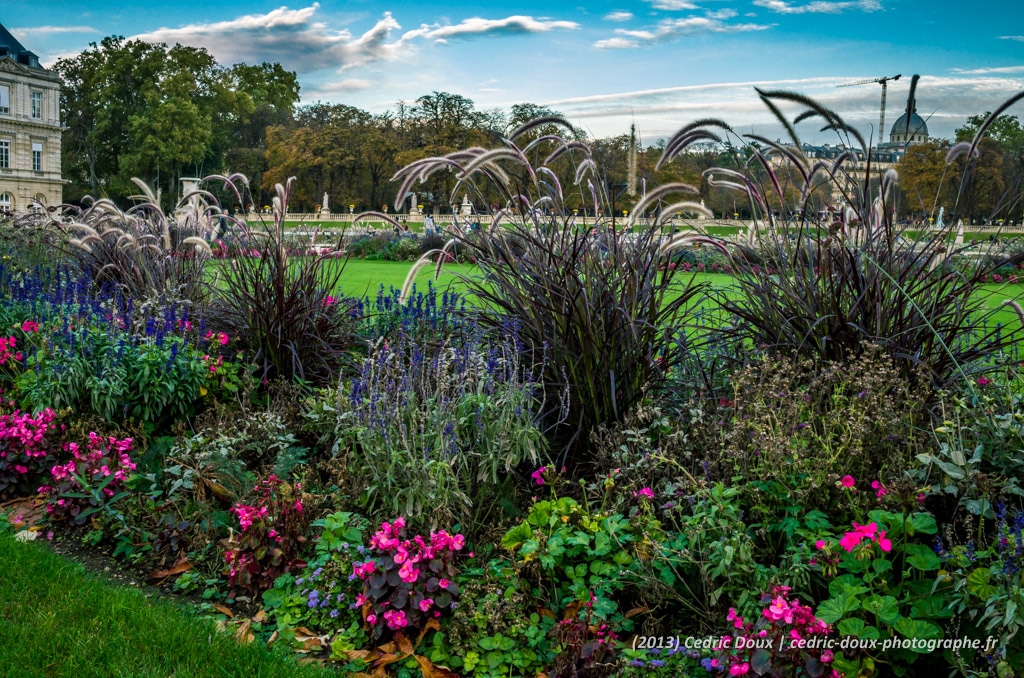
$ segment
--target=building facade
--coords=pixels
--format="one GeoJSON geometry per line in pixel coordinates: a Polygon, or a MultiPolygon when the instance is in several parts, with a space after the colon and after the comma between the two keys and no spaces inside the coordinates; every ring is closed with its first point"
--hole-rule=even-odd
{"type": "Polygon", "coordinates": [[[8,213],[28,211],[38,203],[52,206],[62,203],[61,155],[60,80],[56,73],[41,67],[37,56],[26,49],[0,24],[0,211],[8,213]]]}

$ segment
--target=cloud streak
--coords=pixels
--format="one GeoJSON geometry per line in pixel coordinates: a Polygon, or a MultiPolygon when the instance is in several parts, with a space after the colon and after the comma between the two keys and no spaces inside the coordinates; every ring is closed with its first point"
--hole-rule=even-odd
{"type": "Polygon", "coordinates": [[[606,21],[621,22],[628,21],[632,19],[634,15],[630,12],[626,11],[614,11],[605,15],[604,18],[606,21]]]}
{"type": "Polygon", "coordinates": [[[753,4],[773,12],[783,14],[798,14],[813,13],[838,14],[851,9],[872,12],[881,10],[883,5],[877,0],[866,0],[830,1],[820,0],[804,5],[795,5],[791,2],[783,0],[754,0],[753,4]]]}
{"type": "Polygon", "coordinates": [[[20,40],[28,38],[41,37],[58,34],[87,33],[95,33],[99,32],[96,28],[85,26],[59,26],[46,25],[42,26],[16,28],[10,29],[11,34],[20,40]]]}
{"type": "Polygon", "coordinates": [[[736,24],[728,23],[722,20],[736,15],[728,10],[723,10],[701,18],[697,16],[675,19],[664,19],[653,28],[638,30],[616,29],[616,37],[596,41],[593,46],[598,49],[630,49],[639,47],[644,44],[664,43],[687,37],[711,33],[720,34],[737,33],[768,30],[775,24],[740,23],[736,24]]]}
{"type": "Polygon", "coordinates": [[[419,38],[441,42],[445,42],[450,39],[467,38],[485,35],[518,35],[548,32],[554,30],[573,30],[581,27],[578,23],[570,21],[540,20],[530,16],[516,15],[501,19],[486,19],[478,17],[466,19],[455,25],[423,25],[418,29],[408,31],[402,36],[402,40],[407,42],[419,38]]]}

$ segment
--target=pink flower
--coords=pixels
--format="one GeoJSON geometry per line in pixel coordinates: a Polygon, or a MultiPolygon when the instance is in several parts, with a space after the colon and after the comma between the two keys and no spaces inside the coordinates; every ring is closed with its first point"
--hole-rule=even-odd
{"type": "Polygon", "coordinates": [[[993,383],[992,380],[983,376],[978,378],[977,383],[980,386],[986,386],[992,383],[993,383]]]}
{"type": "Polygon", "coordinates": [[[438,586],[443,589],[447,589],[450,585],[452,583],[448,580],[443,578],[438,581],[438,586]]]}
{"type": "Polygon", "coordinates": [[[427,612],[433,604],[433,600],[429,598],[425,598],[420,602],[419,607],[422,612],[427,612]]]}
{"type": "Polygon", "coordinates": [[[30,333],[34,333],[39,331],[39,325],[37,321],[31,320],[27,320],[22,323],[21,328],[23,332],[30,333]]]}
{"type": "Polygon", "coordinates": [[[851,488],[855,486],[856,482],[854,478],[850,475],[846,475],[841,479],[840,483],[843,488],[851,488]]]}
{"type": "Polygon", "coordinates": [[[547,471],[547,467],[545,466],[539,468],[530,475],[535,481],[537,485],[544,485],[545,483],[543,478],[543,474],[547,471]]]}
{"type": "Polygon", "coordinates": [[[884,495],[888,494],[888,490],[884,486],[879,480],[874,480],[871,484],[872,489],[876,490],[876,498],[881,499],[884,495]]]}
{"type": "Polygon", "coordinates": [[[229,339],[229,335],[223,332],[221,332],[217,334],[221,345],[225,345],[228,343],[229,339]]]}
{"type": "Polygon", "coordinates": [[[654,500],[654,494],[650,487],[645,487],[640,490],[632,492],[634,497],[642,497],[650,500],[654,500]]]}
{"type": "Polygon", "coordinates": [[[399,576],[401,580],[407,583],[414,583],[419,576],[420,570],[416,568],[410,563],[406,562],[399,570],[399,576]]]}
{"type": "Polygon", "coordinates": [[[823,663],[831,663],[834,657],[833,652],[827,649],[821,652],[820,661],[823,663]]]}
{"type": "Polygon", "coordinates": [[[366,620],[370,625],[372,625],[376,624],[377,620],[377,616],[372,613],[367,615],[366,620]]]}
{"type": "Polygon", "coordinates": [[[826,544],[825,540],[820,539],[818,540],[817,540],[815,545],[818,550],[822,550],[825,548],[826,544]]]}
{"type": "Polygon", "coordinates": [[[892,548],[891,540],[885,537],[885,531],[880,531],[878,537],[877,542],[879,546],[883,552],[890,552],[892,548]]]}
{"type": "Polygon", "coordinates": [[[737,663],[730,666],[729,671],[730,675],[735,676],[739,676],[746,675],[750,670],[749,663],[745,662],[741,663],[737,663]]]}

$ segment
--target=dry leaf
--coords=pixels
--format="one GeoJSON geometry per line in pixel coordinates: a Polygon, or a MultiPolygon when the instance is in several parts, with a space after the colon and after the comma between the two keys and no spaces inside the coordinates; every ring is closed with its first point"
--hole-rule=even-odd
{"type": "Polygon", "coordinates": [[[152,580],[162,580],[168,577],[180,574],[193,568],[194,564],[184,561],[176,564],[170,568],[167,569],[154,571],[149,574],[149,578],[152,580]]]}
{"type": "Polygon", "coordinates": [[[225,615],[230,619],[234,618],[234,614],[229,608],[222,604],[217,603],[213,605],[213,608],[219,612],[225,615]]]}
{"type": "Polygon", "coordinates": [[[243,644],[249,644],[254,641],[255,637],[251,629],[251,619],[244,619],[238,624],[238,628],[235,634],[235,640],[243,644]]]}
{"type": "Polygon", "coordinates": [[[419,664],[424,678],[459,678],[459,676],[446,667],[435,665],[426,657],[421,655],[414,655],[416,660],[419,664]]]}
{"type": "Polygon", "coordinates": [[[266,621],[267,617],[265,610],[261,609],[257,613],[253,618],[253,623],[262,623],[266,621]]]}
{"type": "Polygon", "coordinates": [[[648,612],[651,608],[643,607],[635,607],[627,612],[624,616],[625,619],[630,619],[637,615],[642,614],[648,612]]]}

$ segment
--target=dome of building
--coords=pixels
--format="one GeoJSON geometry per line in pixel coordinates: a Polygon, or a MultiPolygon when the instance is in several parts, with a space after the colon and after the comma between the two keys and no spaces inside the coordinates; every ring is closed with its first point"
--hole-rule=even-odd
{"type": "Polygon", "coordinates": [[[911,102],[911,110],[909,116],[909,126],[908,123],[908,114],[905,112],[896,120],[891,129],[890,134],[890,143],[899,144],[906,144],[926,141],[928,137],[928,131],[926,121],[916,112],[916,100],[911,102]]]}

